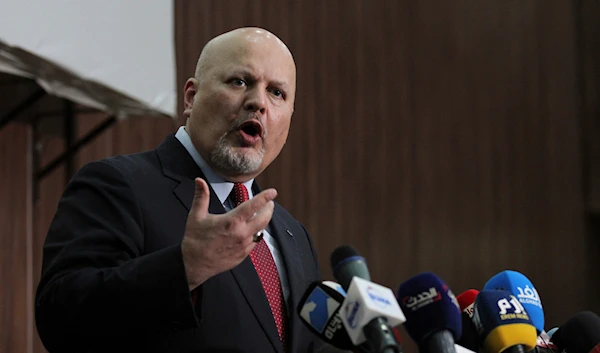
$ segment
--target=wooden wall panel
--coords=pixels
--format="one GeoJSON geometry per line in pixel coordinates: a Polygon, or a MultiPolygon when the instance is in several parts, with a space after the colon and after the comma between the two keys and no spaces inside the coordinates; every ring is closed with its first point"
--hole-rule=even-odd
{"type": "MultiPolygon", "coordinates": [[[[590,262],[589,273],[597,275],[600,271],[600,225],[600,22],[597,17],[600,12],[600,2],[592,0],[583,0],[578,2],[579,12],[577,17],[579,46],[579,85],[580,119],[584,139],[581,145],[584,163],[584,194],[588,211],[588,221],[590,228],[588,250],[590,262]]],[[[587,293],[594,297],[600,290],[600,281],[596,280],[589,282],[587,293]]],[[[600,300],[596,300],[593,307],[595,312],[600,312],[600,300]]]]}
{"type": "Polygon", "coordinates": [[[28,127],[20,124],[11,123],[0,131],[0,352],[29,352],[33,334],[32,328],[33,318],[32,294],[31,241],[31,214],[30,189],[27,176],[30,169],[30,135],[28,127]]]}
{"type": "MultiPolygon", "coordinates": [[[[367,257],[374,280],[394,288],[410,276],[426,270],[436,272],[458,293],[469,288],[481,288],[487,279],[504,268],[524,272],[537,285],[545,305],[548,327],[560,324],[578,310],[592,306],[594,299],[586,294],[587,284],[599,274],[591,270],[586,259],[587,235],[583,189],[584,167],[581,151],[582,131],[578,119],[578,25],[579,3],[559,1],[497,2],[465,1],[461,2],[333,1],[274,2],[263,1],[175,1],[179,88],[192,73],[203,44],[214,36],[239,26],[256,25],[272,30],[292,49],[298,68],[298,91],[290,138],[279,159],[259,178],[262,184],[279,188],[279,200],[312,231],[325,277],[331,278],[329,254],[339,244],[351,244],[367,257]]],[[[598,41],[597,32],[589,35],[585,42],[598,41]]],[[[597,10],[585,18],[598,18],[597,10]]]]}
{"type": "MultiPolygon", "coordinates": [[[[49,174],[37,184],[37,196],[34,201],[33,236],[33,284],[35,292],[40,279],[42,263],[42,249],[49,226],[55,214],[58,202],[66,185],[66,169],[63,164],[49,174]]],[[[47,165],[64,151],[64,143],[63,139],[57,136],[47,135],[40,135],[37,144],[38,158],[39,168],[47,165]]],[[[41,353],[45,351],[37,333],[37,329],[34,327],[33,353],[41,353]]]]}

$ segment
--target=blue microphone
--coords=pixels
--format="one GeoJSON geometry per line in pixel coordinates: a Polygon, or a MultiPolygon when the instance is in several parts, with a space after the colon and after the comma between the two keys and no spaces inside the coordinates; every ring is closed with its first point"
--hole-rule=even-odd
{"type": "Polygon", "coordinates": [[[507,270],[499,273],[492,277],[484,286],[484,290],[503,290],[507,291],[516,297],[526,310],[537,331],[538,335],[544,330],[544,314],[541,300],[537,291],[529,279],[521,273],[515,271],[507,270]]]}
{"type": "Polygon", "coordinates": [[[482,343],[482,350],[488,353],[523,353],[531,350],[536,347],[537,337],[536,329],[533,325],[531,320],[528,314],[517,298],[507,291],[499,290],[482,290],[478,294],[474,304],[474,309],[472,318],[478,334],[482,343]]]}
{"type": "Polygon", "coordinates": [[[462,323],[460,309],[454,294],[442,280],[432,273],[427,272],[412,277],[400,285],[397,294],[397,299],[406,318],[405,329],[411,337],[418,345],[420,353],[433,353],[456,352],[455,341],[462,335],[462,323]]]}

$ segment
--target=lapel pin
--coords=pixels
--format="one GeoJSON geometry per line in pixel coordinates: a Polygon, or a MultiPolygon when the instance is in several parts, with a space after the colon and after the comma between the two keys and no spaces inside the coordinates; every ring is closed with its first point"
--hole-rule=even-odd
{"type": "Polygon", "coordinates": [[[286,229],[286,231],[289,235],[293,237],[293,236],[292,232],[288,229],[286,229]]]}

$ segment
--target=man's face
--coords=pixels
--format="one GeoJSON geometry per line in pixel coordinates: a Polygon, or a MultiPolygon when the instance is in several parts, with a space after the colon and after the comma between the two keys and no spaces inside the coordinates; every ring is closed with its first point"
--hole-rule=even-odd
{"type": "Polygon", "coordinates": [[[257,176],[278,156],[286,141],[294,108],[295,90],[295,67],[291,55],[276,42],[263,38],[257,40],[241,40],[224,48],[214,50],[197,81],[191,78],[186,84],[186,113],[189,117],[187,127],[195,146],[203,157],[217,173],[232,181],[245,181],[257,176]]]}

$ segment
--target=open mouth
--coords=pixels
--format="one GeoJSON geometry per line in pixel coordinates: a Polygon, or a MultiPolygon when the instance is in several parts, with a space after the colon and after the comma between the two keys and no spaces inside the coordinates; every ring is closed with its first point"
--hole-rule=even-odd
{"type": "Polygon", "coordinates": [[[239,127],[239,131],[240,130],[247,135],[255,138],[257,137],[261,137],[262,135],[262,126],[257,122],[253,120],[244,123],[239,127]]]}

